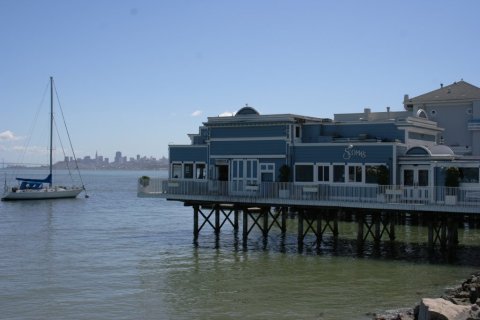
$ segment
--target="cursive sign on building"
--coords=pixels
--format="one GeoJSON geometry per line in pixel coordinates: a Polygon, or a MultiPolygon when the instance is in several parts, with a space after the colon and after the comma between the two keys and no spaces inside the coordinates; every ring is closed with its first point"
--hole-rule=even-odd
{"type": "Polygon", "coordinates": [[[367,152],[364,150],[359,149],[354,147],[353,145],[349,145],[344,149],[343,158],[345,160],[349,160],[353,158],[358,158],[365,159],[367,156],[367,152]]]}

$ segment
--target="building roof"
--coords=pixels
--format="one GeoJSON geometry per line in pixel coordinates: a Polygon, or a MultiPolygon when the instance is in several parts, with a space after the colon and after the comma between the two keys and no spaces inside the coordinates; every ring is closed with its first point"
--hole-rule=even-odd
{"type": "Polygon", "coordinates": [[[450,159],[455,159],[455,154],[451,148],[445,145],[439,145],[425,146],[417,145],[408,149],[404,155],[408,158],[427,158],[450,159]]]}
{"type": "Polygon", "coordinates": [[[462,80],[452,84],[424,94],[413,98],[408,99],[407,95],[404,103],[405,105],[409,104],[413,104],[435,102],[449,101],[456,100],[480,100],[480,88],[479,88],[462,80]]]}

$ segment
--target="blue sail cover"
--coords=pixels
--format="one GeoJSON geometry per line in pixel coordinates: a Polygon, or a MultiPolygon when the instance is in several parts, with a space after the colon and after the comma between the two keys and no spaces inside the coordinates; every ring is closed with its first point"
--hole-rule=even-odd
{"type": "Polygon", "coordinates": [[[41,179],[21,178],[16,178],[16,180],[21,181],[20,188],[20,190],[31,189],[40,189],[43,187],[43,183],[47,183],[51,184],[52,180],[52,176],[50,173],[45,179],[41,179]]]}

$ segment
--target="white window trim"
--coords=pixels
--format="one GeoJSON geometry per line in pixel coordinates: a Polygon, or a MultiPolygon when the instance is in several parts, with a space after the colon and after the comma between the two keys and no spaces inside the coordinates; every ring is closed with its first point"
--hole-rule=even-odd
{"type": "Polygon", "coordinates": [[[329,184],[333,182],[333,174],[332,176],[333,171],[333,167],[331,163],[321,163],[321,162],[315,164],[314,173],[314,181],[320,184],[329,184]],[[329,169],[329,180],[327,181],[319,181],[318,178],[318,168],[320,167],[328,167],[329,169]]]}
{"type": "Polygon", "coordinates": [[[294,164],[293,171],[293,180],[295,184],[308,185],[317,184],[318,182],[316,181],[315,174],[315,167],[316,167],[315,163],[309,162],[298,162],[294,164]],[[296,166],[298,165],[308,165],[312,166],[313,174],[313,181],[309,182],[301,181],[297,181],[296,172],[296,166]]]}
{"type": "Polygon", "coordinates": [[[178,161],[175,161],[171,163],[170,174],[171,175],[170,178],[173,179],[183,179],[183,163],[178,161]],[[181,169],[180,172],[181,170],[180,176],[176,178],[173,176],[174,172],[173,168],[174,168],[175,165],[180,165],[181,169]]]}
{"type": "Polygon", "coordinates": [[[258,166],[258,170],[259,174],[258,175],[259,181],[262,181],[262,173],[272,173],[273,180],[271,181],[274,182],[276,181],[275,172],[275,163],[260,163],[259,161],[258,166]],[[264,170],[261,168],[263,164],[264,165],[266,166],[266,169],[264,170]],[[273,166],[273,169],[268,169],[269,164],[273,166]]]}
{"type": "Polygon", "coordinates": [[[194,178],[192,179],[201,181],[208,180],[208,172],[207,167],[208,169],[206,162],[195,162],[194,165],[194,178]],[[204,166],[204,173],[205,177],[202,179],[198,179],[197,176],[197,165],[200,165],[198,164],[203,164],[204,166]]]}
{"type": "Polygon", "coordinates": [[[182,162],[182,179],[187,180],[194,180],[195,174],[194,162],[190,161],[184,161],[186,162],[182,162]],[[185,178],[185,165],[192,165],[192,178],[185,178]]]}
{"type": "Polygon", "coordinates": [[[346,166],[347,165],[343,162],[339,163],[332,163],[331,166],[332,175],[331,178],[331,182],[329,183],[336,184],[345,184],[347,183],[346,179],[346,175],[348,174],[346,166]],[[334,181],[334,166],[343,166],[344,168],[344,181],[342,182],[334,181]]]}
{"type": "Polygon", "coordinates": [[[360,184],[365,184],[365,166],[361,163],[349,163],[345,165],[345,176],[346,180],[345,183],[349,184],[353,184],[357,185],[360,184]],[[361,167],[361,172],[362,178],[361,176],[361,181],[350,181],[350,177],[349,168],[352,167],[361,167]]]}

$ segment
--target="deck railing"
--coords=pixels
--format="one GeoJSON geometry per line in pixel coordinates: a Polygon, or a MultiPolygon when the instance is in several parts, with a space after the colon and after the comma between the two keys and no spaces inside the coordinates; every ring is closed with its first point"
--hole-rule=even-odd
{"type": "Polygon", "coordinates": [[[273,182],[263,182],[257,185],[244,185],[240,183],[220,181],[201,181],[170,179],[170,180],[151,178],[147,184],[138,184],[138,197],[157,197],[183,201],[195,200],[204,201],[224,201],[250,203],[250,204],[259,203],[297,204],[302,203],[308,204],[343,203],[368,204],[426,205],[441,207],[459,207],[468,208],[471,212],[476,206],[480,212],[480,187],[471,187],[449,188],[440,186],[430,187],[413,187],[393,185],[386,186],[372,185],[308,184],[273,182]]]}

